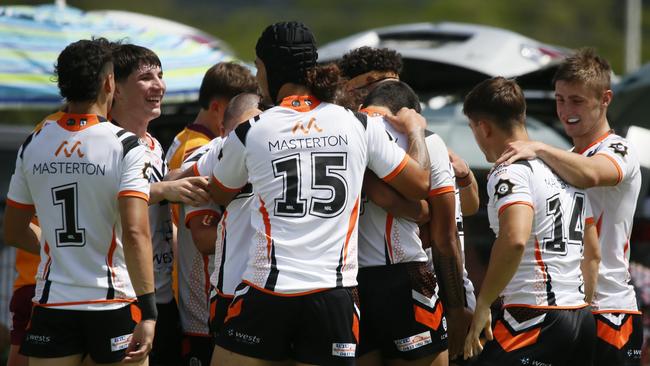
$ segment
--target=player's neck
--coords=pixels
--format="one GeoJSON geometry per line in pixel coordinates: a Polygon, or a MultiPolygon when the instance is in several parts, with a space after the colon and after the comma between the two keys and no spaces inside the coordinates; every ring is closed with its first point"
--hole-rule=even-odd
{"type": "Polygon", "coordinates": [[[609,132],[611,128],[606,118],[598,122],[595,126],[584,135],[578,136],[572,138],[574,146],[574,151],[582,151],[586,149],[590,145],[602,137],[609,132]]]}
{"type": "Polygon", "coordinates": [[[528,135],[525,128],[516,128],[510,133],[502,132],[498,132],[503,134],[502,138],[498,139],[494,145],[493,152],[495,162],[508,148],[510,143],[516,141],[528,141],[529,139],[528,135]]]}
{"type": "Polygon", "coordinates": [[[102,105],[96,102],[68,102],[66,108],[66,112],[72,114],[93,114],[105,117],[107,116],[107,105],[102,105]]]}
{"type": "Polygon", "coordinates": [[[311,95],[312,93],[310,89],[306,86],[298,84],[292,83],[285,83],[280,89],[277,94],[276,103],[278,103],[288,96],[295,95],[311,95]]]}
{"type": "Polygon", "coordinates": [[[111,110],[111,116],[112,120],[118,124],[119,126],[141,138],[144,138],[146,135],[149,122],[148,120],[140,119],[133,115],[128,113],[128,111],[118,107],[111,110]]]}
{"type": "Polygon", "coordinates": [[[215,116],[212,116],[209,110],[201,109],[197,115],[196,119],[195,119],[194,123],[202,126],[206,128],[211,131],[214,136],[220,136],[220,131],[219,127],[220,127],[223,121],[216,121],[215,116]]]}

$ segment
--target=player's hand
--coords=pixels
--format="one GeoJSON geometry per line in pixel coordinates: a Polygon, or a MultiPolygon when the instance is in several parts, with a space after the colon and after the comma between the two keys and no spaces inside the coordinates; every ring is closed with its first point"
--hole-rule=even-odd
{"type": "Polygon", "coordinates": [[[156,320],[143,320],[136,325],[130,342],[125,352],[126,356],[123,361],[125,363],[137,363],[143,361],[148,355],[152,348],[155,329],[156,320]]]}
{"type": "Polygon", "coordinates": [[[510,142],[505,150],[499,158],[495,161],[495,167],[503,163],[511,164],[519,160],[528,160],[536,158],[538,149],[541,147],[542,143],[535,141],[523,141],[519,140],[519,141],[510,142]]]}
{"type": "Polygon", "coordinates": [[[168,201],[186,204],[193,206],[198,206],[206,204],[210,201],[210,196],[207,190],[209,181],[207,177],[189,177],[173,181],[165,182],[167,186],[164,193],[164,196],[168,201]]]}
{"type": "Polygon", "coordinates": [[[470,171],[468,164],[459,156],[451,150],[448,151],[449,158],[453,168],[455,177],[467,177],[470,171]]]}
{"type": "Polygon", "coordinates": [[[396,116],[388,115],[384,116],[394,128],[398,131],[405,134],[411,131],[419,129],[426,129],[426,119],[421,115],[412,109],[402,107],[396,116]]]}
{"type": "Polygon", "coordinates": [[[482,305],[477,303],[472,322],[469,332],[465,341],[464,350],[464,359],[469,359],[477,356],[482,352],[483,348],[480,338],[481,331],[484,330],[485,334],[487,340],[492,340],[493,336],[491,326],[491,312],[489,306],[482,305]]]}
{"type": "Polygon", "coordinates": [[[465,340],[468,333],[468,330],[472,321],[473,314],[470,309],[464,307],[460,308],[447,309],[447,313],[446,315],[448,327],[447,331],[448,333],[449,359],[455,359],[455,358],[463,355],[463,349],[465,340]]]}

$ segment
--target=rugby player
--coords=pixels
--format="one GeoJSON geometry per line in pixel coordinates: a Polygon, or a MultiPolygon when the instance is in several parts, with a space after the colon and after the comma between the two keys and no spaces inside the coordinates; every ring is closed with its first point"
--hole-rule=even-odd
{"type": "Polygon", "coordinates": [[[85,354],[95,363],[116,365],[126,361],[146,365],[154,334],[156,315],[151,244],[147,208],[149,188],[146,166],[146,152],[136,135],[105,121],[115,88],[112,58],[113,45],[101,37],[94,40],[82,40],[69,45],[59,54],[55,69],[60,93],[67,101],[67,111],[56,120],[45,121],[41,129],[31,134],[19,149],[15,172],[11,180],[4,220],[5,242],[42,256],[38,270],[33,313],[20,352],[29,357],[29,365],[80,365],[85,354]],[[29,223],[36,213],[39,217],[40,231],[29,223]]]}
{"type": "MultiPolygon", "coordinates": [[[[417,223],[393,215],[375,204],[376,185],[384,185],[375,177],[364,180],[364,190],[370,199],[364,206],[359,223],[359,292],[364,316],[361,321],[360,364],[387,364],[444,365],[448,364],[447,342],[447,329],[439,294],[440,287],[446,290],[445,295],[456,296],[455,300],[445,298],[446,303],[456,304],[458,310],[463,310],[462,281],[455,218],[455,200],[453,175],[444,142],[433,133],[426,137],[426,144],[431,161],[429,198],[435,219],[431,225],[435,246],[441,249],[435,251],[436,264],[441,264],[448,256],[456,266],[450,274],[441,274],[445,281],[437,280],[431,267],[427,266],[428,258],[419,235],[417,223]],[[457,293],[451,295],[450,287],[454,288],[457,293]]],[[[394,114],[403,106],[420,112],[419,100],[411,88],[403,82],[393,80],[381,83],[368,94],[360,110],[372,116],[384,116],[394,114]]],[[[387,123],[385,127],[392,138],[403,148],[407,148],[407,138],[387,123]]],[[[465,331],[457,336],[457,343],[463,343],[465,331]]]]}
{"type": "Polygon", "coordinates": [[[357,265],[357,222],[363,173],[367,166],[410,200],[420,200],[427,196],[429,185],[429,161],[424,142],[424,119],[415,112],[404,109],[392,120],[408,136],[410,157],[388,138],[381,120],[364,116],[328,102],[332,100],[338,80],[338,70],[335,65],[316,67],[317,52],[313,35],[304,24],[296,22],[283,22],[267,26],[256,44],[257,78],[265,101],[278,105],[236,128],[225,140],[221,156],[213,170],[216,203],[227,204],[248,183],[252,184],[254,193],[251,210],[251,223],[256,232],[249,249],[249,260],[241,283],[236,290],[221,331],[217,336],[212,365],[270,364],[291,359],[300,364],[354,364],[358,337],[358,316],[355,292],[357,265]]]}
{"type": "MultiPolygon", "coordinates": [[[[478,365],[520,365],[525,362],[529,364],[576,365],[591,365],[591,351],[595,344],[595,325],[588,303],[593,288],[585,288],[581,266],[583,254],[586,259],[597,257],[598,245],[589,203],[584,192],[563,181],[540,159],[516,161],[512,164],[496,166],[489,174],[487,188],[489,197],[488,214],[490,225],[497,237],[493,246],[489,266],[478,297],[473,319],[464,347],[464,357],[469,358],[479,354],[478,365]],[[492,329],[490,307],[499,295],[503,303],[492,329]],[[483,350],[479,335],[484,329],[488,340],[483,350]]],[[[522,90],[514,81],[496,77],[480,83],[465,97],[464,110],[477,143],[490,163],[495,161],[511,141],[528,139],[525,124],[525,101],[522,90]]],[[[590,279],[595,278],[595,273],[585,273],[590,279]]]]}
{"type": "MultiPolygon", "coordinates": [[[[185,366],[193,360],[199,360],[204,365],[209,364],[213,347],[210,335],[208,306],[210,294],[210,278],[213,262],[209,255],[201,252],[192,238],[195,232],[215,229],[221,215],[220,209],[206,203],[211,209],[191,209],[187,204],[184,211],[177,205],[173,205],[174,221],[178,228],[177,274],[178,286],[177,290],[183,335],[183,356],[185,366]]],[[[206,71],[199,92],[199,104],[201,108],[194,121],[177,134],[166,155],[166,160],[170,169],[181,168],[182,164],[194,151],[215,139],[220,140],[224,134],[223,121],[225,111],[231,98],[242,92],[256,92],[257,84],[250,70],[243,66],[234,62],[220,62],[206,71]]],[[[214,253],[214,240],[207,251],[210,255],[214,253]]]]}
{"type": "Polygon", "coordinates": [[[611,129],[606,114],[613,97],[610,80],[611,68],[606,60],[596,54],[592,48],[580,50],[565,60],[557,70],[554,79],[557,114],[564,127],[566,134],[572,138],[575,147],[570,151],[565,151],[534,141],[513,141],[497,161],[509,163],[521,159],[540,158],[568,183],[585,189],[593,207],[602,255],[600,264],[597,289],[592,306],[597,325],[598,338],[594,360],[596,365],[633,365],[639,364],[643,339],[642,313],[638,310],[635,292],[629,275],[630,241],[634,214],[641,185],[640,167],[636,151],[626,140],[611,129]]]}

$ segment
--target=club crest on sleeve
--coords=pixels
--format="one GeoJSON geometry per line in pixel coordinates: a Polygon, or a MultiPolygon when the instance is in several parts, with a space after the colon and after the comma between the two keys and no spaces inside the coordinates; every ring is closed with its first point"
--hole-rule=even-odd
{"type": "Polygon", "coordinates": [[[495,192],[494,194],[497,199],[500,199],[512,193],[513,192],[514,184],[507,179],[503,178],[497,182],[497,183],[495,187],[495,192]]]}
{"type": "Polygon", "coordinates": [[[142,174],[143,178],[149,181],[152,174],[153,168],[152,164],[150,162],[146,162],[142,170],[142,174]]]}
{"type": "Polygon", "coordinates": [[[613,143],[609,145],[609,148],[613,150],[614,153],[621,155],[621,157],[625,157],[626,154],[627,156],[628,147],[625,145],[619,142],[615,143],[613,143]]]}

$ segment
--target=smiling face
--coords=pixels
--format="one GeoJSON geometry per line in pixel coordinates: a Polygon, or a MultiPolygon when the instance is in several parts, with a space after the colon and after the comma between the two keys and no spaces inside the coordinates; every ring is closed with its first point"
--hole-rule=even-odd
{"type": "Polygon", "coordinates": [[[140,67],[134,71],[124,80],[116,83],[116,87],[115,100],[117,105],[124,106],[134,118],[141,118],[149,121],[160,116],[162,99],[166,89],[166,85],[163,79],[163,72],[159,66],[149,65],[140,65],[140,67]]]}
{"type": "Polygon", "coordinates": [[[566,134],[572,138],[576,143],[576,139],[583,142],[590,143],[609,128],[606,117],[607,107],[611,101],[612,97],[612,90],[606,90],[602,92],[597,92],[583,83],[577,82],[569,82],[562,80],[558,80],[555,84],[555,90],[556,108],[557,114],[564,127],[566,134]]]}

